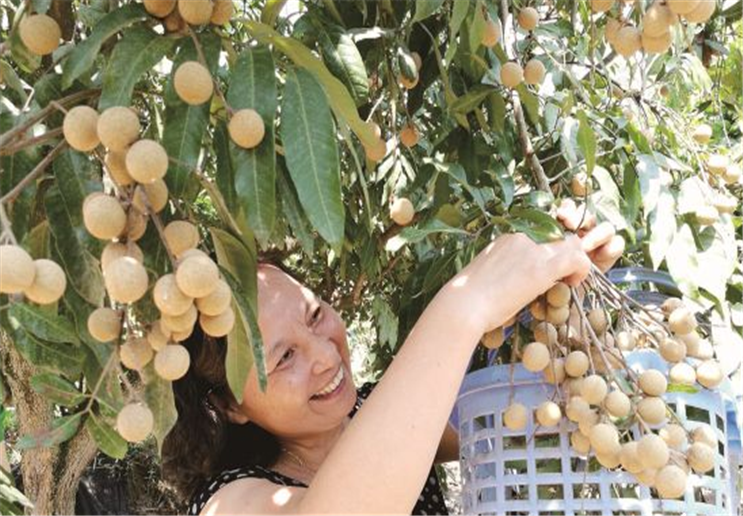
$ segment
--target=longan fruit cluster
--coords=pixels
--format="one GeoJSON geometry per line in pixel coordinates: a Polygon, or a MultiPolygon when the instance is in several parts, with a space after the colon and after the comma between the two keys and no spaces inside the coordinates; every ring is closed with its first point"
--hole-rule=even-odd
{"type": "Polygon", "coordinates": [[[54,261],[47,259],[40,259],[34,260],[22,247],[15,245],[0,245],[0,293],[7,294],[22,294],[32,302],[44,305],[57,302],[63,296],[67,283],[66,277],[62,268],[54,261]]]}
{"type": "Polygon", "coordinates": [[[179,30],[186,24],[198,26],[208,24],[225,25],[231,20],[234,10],[233,0],[142,0],[148,13],[155,17],[163,19],[167,29],[171,31],[179,30]]]}
{"type": "Polygon", "coordinates": [[[501,66],[500,77],[501,83],[508,88],[516,88],[523,82],[530,85],[537,85],[543,82],[546,71],[544,64],[538,58],[531,58],[522,69],[520,64],[516,62],[506,62],[501,66]]]}
{"type": "Polygon", "coordinates": [[[387,155],[387,144],[382,135],[382,129],[376,122],[368,121],[367,124],[371,129],[375,137],[374,143],[370,145],[364,145],[365,153],[368,160],[374,162],[379,162],[387,155]]]}

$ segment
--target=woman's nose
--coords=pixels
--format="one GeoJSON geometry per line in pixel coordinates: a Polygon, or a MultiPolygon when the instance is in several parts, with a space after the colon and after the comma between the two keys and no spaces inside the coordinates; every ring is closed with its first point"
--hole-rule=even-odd
{"type": "Polygon", "coordinates": [[[333,369],[337,368],[340,358],[337,348],[333,342],[326,337],[314,336],[313,334],[310,350],[310,357],[312,361],[312,369],[313,374],[320,375],[326,373],[329,369],[333,369]]]}

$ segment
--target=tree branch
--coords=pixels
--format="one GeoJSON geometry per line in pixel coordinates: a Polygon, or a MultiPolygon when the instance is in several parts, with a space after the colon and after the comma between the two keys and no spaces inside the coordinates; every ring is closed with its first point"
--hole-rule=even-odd
{"type": "Polygon", "coordinates": [[[25,177],[10,191],[2,197],[0,199],[0,203],[5,203],[13,201],[22,191],[25,188],[41,175],[45,170],[67,146],[67,142],[63,140],[40,162],[36,166],[29,174],[25,177]]]}

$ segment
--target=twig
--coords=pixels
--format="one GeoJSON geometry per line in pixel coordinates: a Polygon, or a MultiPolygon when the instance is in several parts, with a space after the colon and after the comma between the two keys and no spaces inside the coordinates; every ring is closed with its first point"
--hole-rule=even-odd
{"type": "Polygon", "coordinates": [[[60,127],[55,129],[48,131],[41,135],[28,139],[23,140],[15,145],[6,147],[0,150],[0,154],[5,156],[12,155],[21,150],[30,147],[35,146],[50,139],[56,138],[61,135],[64,130],[60,127]]]}
{"type": "Polygon", "coordinates": [[[0,203],[5,203],[13,201],[23,190],[26,187],[33,182],[36,178],[42,174],[45,170],[67,146],[67,142],[63,140],[40,162],[36,166],[29,174],[25,177],[10,191],[2,197],[0,199],[0,203]]]}
{"type": "Polygon", "coordinates": [[[13,245],[17,245],[17,240],[12,230],[12,226],[5,210],[4,204],[0,203],[0,242],[8,241],[12,243],[13,245]]]}

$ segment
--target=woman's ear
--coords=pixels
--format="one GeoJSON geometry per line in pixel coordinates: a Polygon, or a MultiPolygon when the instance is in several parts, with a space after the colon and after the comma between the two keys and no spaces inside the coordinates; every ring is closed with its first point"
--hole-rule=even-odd
{"type": "Polygon", "coordinates": [[[242,425],[247,423],[250,419],[243,412],[241,407],[231,395],[229,400],[219,396],[214,393],[209,393],[209,401],[223,414],[224,414],[229,421],[236,424],[242,425]]]}

